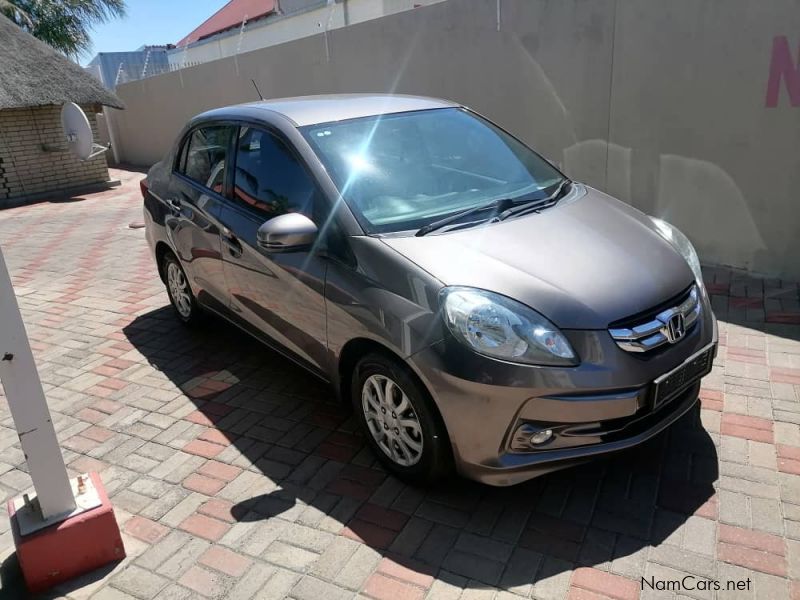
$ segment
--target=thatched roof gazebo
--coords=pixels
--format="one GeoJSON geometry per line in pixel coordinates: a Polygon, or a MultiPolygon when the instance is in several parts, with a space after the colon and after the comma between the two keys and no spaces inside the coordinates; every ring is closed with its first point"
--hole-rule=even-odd
{"type": "Polygon", "coordinates": [[[60,107],[66,102],[75,102],[83,108],[97,137],[97,114],[104,106],[124,108],[122,101],[82,68],[18,27],[5,17],[0,16],[0,208],[29,200],[68,193],[110,181],[104,153],[88,161],[80,161],[70,153],[66,145],[60,122],[60,107]]]}

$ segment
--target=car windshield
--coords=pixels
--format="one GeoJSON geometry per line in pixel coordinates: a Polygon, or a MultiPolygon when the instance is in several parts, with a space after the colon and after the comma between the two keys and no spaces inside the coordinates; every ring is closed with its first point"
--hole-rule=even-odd
{"type": "Polygon", "coordinates": [[[503,198],[522,199],[542,197],[564,178],[553,166],[520,142],[479,116],[461,108],[444,108],[367,117],[303,127],[301,131],[322,161],[346,201],[367,233],[387,233],[415,230],[447,216],[503,198]]]}

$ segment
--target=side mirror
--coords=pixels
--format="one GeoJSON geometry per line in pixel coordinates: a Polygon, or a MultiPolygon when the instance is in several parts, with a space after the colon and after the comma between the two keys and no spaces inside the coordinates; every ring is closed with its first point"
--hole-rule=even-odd
{"type": "Polygon", "coordinates": [[[297,250],[312,245],[318,233],[318,227],[305,215],[298,213],[288,213],[273,218],[262,224],[257,231],[257,238],[260,248],[271,251],[284,251],[297,250]]]}

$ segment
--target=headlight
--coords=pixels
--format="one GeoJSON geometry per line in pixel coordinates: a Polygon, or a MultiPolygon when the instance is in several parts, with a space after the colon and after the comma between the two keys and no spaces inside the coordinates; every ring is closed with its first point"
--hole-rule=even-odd
{"type": "Polygon", "coordinates": [[[513,362],[529,364],[570,366],[578,363],[576,356],[569,343],[562,333],[544,317],[525,305],[500,295],[480,289],[460,287],[451,287],[442,290],[444,318],[450,330],[456,338],[480,354],[513,362]]]}
{"type": "Polygon", "coordinates": [[[698,285],[704,288],[701,268],[697,253],[688,238],[677,228],[663,220],[651,216],[650,218],[663,238],[673,245],[673,246],[687,262],[694,274],[698,285]]]}

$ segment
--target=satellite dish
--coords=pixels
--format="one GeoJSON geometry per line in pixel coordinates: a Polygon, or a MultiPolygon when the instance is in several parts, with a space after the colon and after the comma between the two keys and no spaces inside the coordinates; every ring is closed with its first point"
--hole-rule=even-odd
{"type": "Polygon", "coordinates": [[[88,160],[108,150],[108,147],[94,143],[93,135],[89,121],[86,115],[78,105],[72,102],[68,102],[63,105],[61,112],[61,123],[70,151],[82,161],[88,160]]]}

